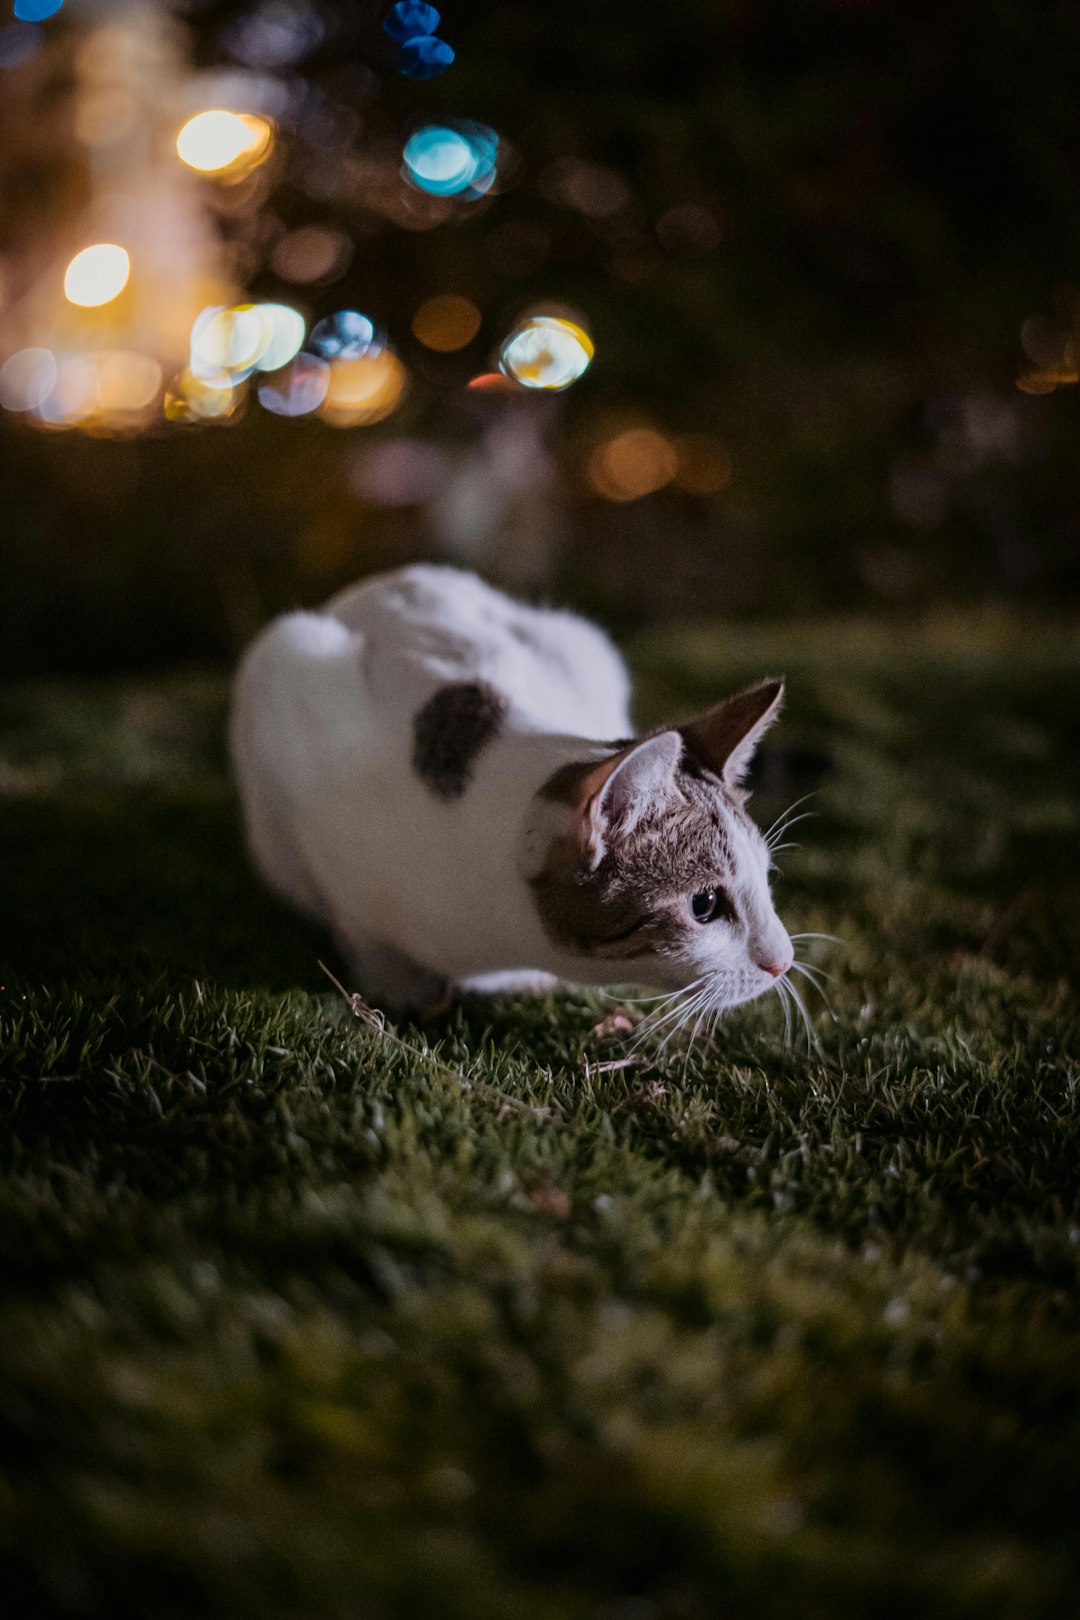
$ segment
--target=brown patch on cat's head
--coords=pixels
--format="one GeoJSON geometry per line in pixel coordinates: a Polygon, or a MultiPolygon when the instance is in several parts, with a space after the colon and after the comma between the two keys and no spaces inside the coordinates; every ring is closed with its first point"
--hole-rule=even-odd
{"type": "Polygon", "coordinates": [[[648,955],[675,956],[691,927],[684,898],[703,885],[703,874],[721,888],[731,875],[721,869],[727,847],[718,815],[709,800],[719,789],[679,771],[671,791],[648,806],[625,828],[608,827],[599,842],[595,836],[595,815],[583,831],[580,817],[565,797],[572,784],[564,771],[548,785],[566,805],[568,815],[562,830],[549,842],[545,860],[530,882],[545,930],[555,943],[577,955],[630,959],[648,955]]]}

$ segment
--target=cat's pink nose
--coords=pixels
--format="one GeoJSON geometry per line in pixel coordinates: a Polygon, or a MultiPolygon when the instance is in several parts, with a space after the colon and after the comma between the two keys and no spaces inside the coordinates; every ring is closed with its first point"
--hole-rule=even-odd
{"type": "Polygon", "coordinates": [[[761,969],[775,978],[778,978],[786,974],[791,965],[792,959],[789,955],[788,959],[761,958],[757,964],[761,969]]]}

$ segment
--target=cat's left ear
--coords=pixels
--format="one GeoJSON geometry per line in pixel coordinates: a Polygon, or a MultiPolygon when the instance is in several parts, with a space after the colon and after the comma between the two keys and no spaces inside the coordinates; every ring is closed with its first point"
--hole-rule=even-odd
{"type": "Polygon", "coordinates": [[[711,771],[720,776],[730,791],[738,792],[760,739],[778,716],[784,697],[784,683],[781,678],[765,681],[716,705],[694,721],[680,727],[688,751],[711,771]]]}
{"type": "Polygon", "coordinates": [[[625,837],[641,817],[670,791],[683,743],[679,731],[668,730],[637,741],[603,760],[583,773],[577,786],[582,843],[588,866],[595,869],[613,837],[625,837]]]}

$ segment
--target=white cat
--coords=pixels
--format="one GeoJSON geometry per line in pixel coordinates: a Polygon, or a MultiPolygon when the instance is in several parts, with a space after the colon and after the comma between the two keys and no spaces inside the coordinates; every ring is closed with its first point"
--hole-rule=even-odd
{"type": "Polygon", "coordinates": [[[632,981],[672,989],[705,982],[711,1008],[732,1006],[768,990],[792,963],[792,944],[771,903],[767,844],[744,809],[740,783],[758,740],[779,711],[783,684],[772,680],[717,705],[697,720],[634,740],[628,713],[629,679],[621,657],[601,630],[569,613],[529,608],[455,569],[416,565],[372,579],[334,596],[319,612],[295,612],[271,623],[244,654],[235,685],[230,742],[251,851],[266,880],[293,904],[329,926],[371,1001],[420,1006],[433,1003],[451,989],[543,988],[560,980],[601,986],[632,981]]]}

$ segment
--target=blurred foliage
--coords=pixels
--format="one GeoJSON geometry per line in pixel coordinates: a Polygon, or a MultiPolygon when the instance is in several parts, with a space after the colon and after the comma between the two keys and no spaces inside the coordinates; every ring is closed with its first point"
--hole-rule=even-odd
{"type": "MultiPolygon", "coordinates": [[[[447,547],[437,513],[418,503],[381,510],[357,489],[356,462],[370,446],[405,434],[449,446],[458,464],[491,455],[491,432],[510,419],[547,442],[555,485],[515,491],[470,559],[506,583],[544,588],[624,623],[697,611],[772,612],[870,602],[909,611],[939,600],[1006,595],[1073,602],[1079,585],[1075,391],[1032,397],[1015,389],[1022,322],[1070,301],[1069,277],[1080,277],[1080,212],[1075,208],[1080,14],[1069,5],[888,3],[884,0],[682,0],[677,6],[549,0],[542,6],[447,3],[442,27],[458,58],[444,78],[420,84],[397,76],[377,5],[323,3],[324,41],[287,75],[299,113],[257,223],[223,220],[256,295],[299,299],[314,319],[351,304],[383,321],[414,375],[410,399],[389,422],[344,432],[252,411],[239,426],[118,442],[28,433],[0,423],[6,472],[0,543],[3,662],[9,667],[122,666],[233,648],[272,610],[322,595],[352,575],[447,547]],[[435,229],[411,228],[371,205],[364,168],[418,118],[454,114],[488,121],[512,153],[499,194],[460,208],[435,229]],[[607,435],[636,423],[715,436],[731,458],[731,482],[712,496],[665,491],[625,504],[598,499],[583,479],[590,449],[607,435]],[[464,388],[523,309],[543,298],[581,309],[597,341],[593,371],[559,401],[467,395],[464,388]],[[330,223],[354,242],[352,265],[330,285],[297,289],[273,273],[275,231],[330,223]],[[424,299],[449,292],[470,297],[484,314],[480,334],[462,354],[434,355],[411,337],[410,321],[424,299]],[[567,163],[595,165],[624,192],[621,206],[599,217],[571,204],[558,177],[567,163]]],[[[195,3],[186,9],[201,66],[228,63],[229,30],[251,5],[195,3]]],[[[7,185],[3,194],[17,225],[33,198],[7,185]]]]}

